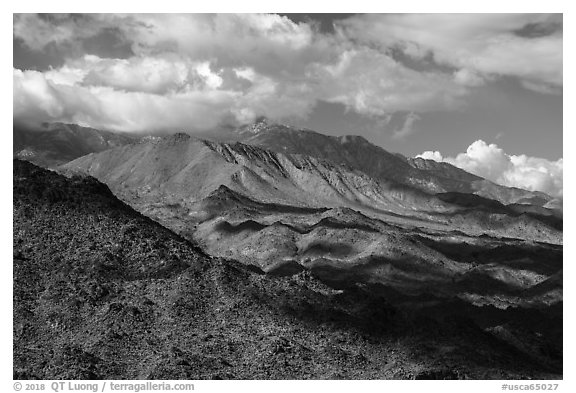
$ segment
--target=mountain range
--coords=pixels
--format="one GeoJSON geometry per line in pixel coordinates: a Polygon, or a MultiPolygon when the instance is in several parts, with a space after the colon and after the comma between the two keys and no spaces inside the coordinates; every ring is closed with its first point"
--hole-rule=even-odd
{"type": "Polygon", "coordinates": [[[407,158],[400,154],[391,153],[378,146],[372,144],[362,137],[350,135],[338,137],[328,136],[306,129],[297,129],[285,125],[269,124],[266,119],[260,119],[254,124],[242,127],[235,131],[239,136],[238,141],[281,153],[300,154],[321,158],[357,169],[376,179],[391,180],[430,193],[453,192],[472,193],[507,204],[519,202],[540,205],[550,202],[553,198],[541,192],[529,192],[518,188],[504,187],[467,172],[448,163],[442,163],[421,158],[407,158]]]}
{"type": "MultiPolygon", "coordinates": [[[[323,371],[310,374],[325,377],[378,378],[439,377],[514,378],[531,375],[548,378],[561,373],[562,319],[562,203],[543,193],[500,186],[448,164],[390,153],[358,136],[334,137],[261,120],[204,140],[181,132],[170,136],[139,138],[60,124],[38,134],[15,129],[14,156],[55,168],[57,175],[15,160],[15,205],[25,198],[24,217],[43,217],[38,229],[31,229],[24,218],[14,223],[19,232],[18,249],[29,250],[28,241],[42,236],[42,227],[73,235],[74,231],[51,215],[48,205],[62,208],[61,216],[73,204],[76,224],[87,211],[101,217],[108,208],[97,201],[101,193],[144,226],[159,229],[132,236],[134,244],[126,247],[137,256],[139,246],[155,255],[143,259],[142,272],[148,263],[170,266],[174,259],[155,254],[157,232],[183,243],[188,250],[170,278],[188,270],[187,260],[201,260],[207,275],[215,269],[226,269],[226,285],[252,292],[263,290],[277,300],[240,300],[217,283],[195,272],[199,285],[204,286],[214,308],[223,298],[255,307],[262,329],[271,323],[267,313],[291,308],[297,325],[282,342],[297,352],[293,378],[303,378],[310,364],[293,337],[303,333],[314,343],[319,342],[314,330],[327,322],[309,311],[319,307],[337,326],[334,334],[349,334],[352,319],[382,329],[376,336],[387,341],[384,325],[410,326],[417,317],[429,318],[433,329],[466,332],[467,337],[446,352],[447,363],[434,367],[441,355],[431,347],[414,357],[424,365],[420,372],[406,365],[409,361],[378,369],[375,363],[390,355],[389,348],[369,345],[374,371],[362,373],[358,367],[345,374],[326,365],[334,357],[307,354],[323,371]],[[523,365],[514,372],[506,361],[495,360],[492,367],[482,362],[459,369],[456,358],[477,344],[494,359],[512,359],[523,365]],[[87,202],[86,211],[51,191],[53,182],[67,189],[96,194],[97,206],[87,202]],[[32,187],[38,199],[28,199],[21,187],[32,187]],[[89,191],[86,185],[99,184],[89,191]]],[[[222,335],[242,335],[246,326],[233,311],[225,312],[197,329],[222,321],[222,335]]],[[[227,367],[214,364],[219,377],[277,378],[273,371],[265,371],[232,351],[251,371],[236,369],[227,377],[220,372],[227,367]]],[[[105,354],[79,344],[83,351],[95,355],[106,370],[97,375],[114,375],[105,354]]],[[[97,231],[95,250],[101,236],[111,239],[121,236],[99,222],[90,219],[97,231]]],[[[410,328],[401,351],[415,351],[414,343],[424,337],[410,328]]],[[[105,263],[139,269],[135,257],[126,263],[118,255],[105,263]]],[[[48,257],[36,248],[26,260],[32,265],[48,257]]],[[[64,254],[62,263],[82,265],[77,255],[64,254]]],[[[444,332],[426,332],[429,343],[439,343],[444,332]]],[[[354,339],[345,351],[366,356],[354,339]]],[[[60,268],[45,261],[43,267],[30,267],[39,277],[47,267],[60,268]]],[[[206,377],[210,367],[203,365],[191,375],[206,377]]],[[[42,306],[63,307],[38,301],[34,312],[44,312],[42,306]]],[[[144,275],[139,278],[145,287],[157,279],[144,275]]],[[[160,378],[157,371],[133,371],[160,378]]],[[[350,359],[336,363],[350,368],[350,359]]],[[[193,300],[181,294],[184,305],[193,300]]],[[[96,230],[83,223],[86,233],[96,230]]]]}

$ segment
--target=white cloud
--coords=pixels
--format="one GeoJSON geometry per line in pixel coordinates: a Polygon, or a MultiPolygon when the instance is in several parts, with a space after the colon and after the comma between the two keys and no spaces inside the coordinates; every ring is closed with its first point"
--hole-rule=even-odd
{"type": "MultiPolygon", "coordinates": [[[[250,80],[243,79],[245,83],[238,83],[239,76],[232,72],[225,73],[213,70],[209,63],[175,60],[171,61],[161,58],[102,59],[94,56],[87,57],[46,72],[14,70],[13,80],[14,108],[14,119],[18,122],[37,123],[47,121],[71,122],[98,128],[137,132],[172,132],[176,130],[202,131],[216,127],[223,122],[249,122],[261,115],[274,119],[304,116],[312,109],[315,100],[309,87],[304,83],[281,84],[272,78],[253,73],[250,80]]],[[[246,71],[238,74],[246,76],[246,71]]]]}
{"type": "Polygon", "coordinates": [[[84,76],[82,83],[88,86],[101,86],[110,87],[118,90],[164,94],[182,89],[186,84],[195,82],[200,83],[202,79],[197,69],[202,65],[189,63],[176,58],[169,59],[148,57],[144,58],[135,57],[128,59],[103,59],[93,55],[89,55],[80,60],[68,63],[65,67],[76,69],[79,74],[83,72],[84,76]]]}
{"type": "Polygon", "coordinates": [[[518,76],[526,88],[547,93],[561,91],[562,38],[559,32],[534,38],[521,37],[510,32],[530,22],[546,22],[541,16],[429,15],[365,15],[338,22],[336,34],[321,34],[314,23],[297,23],[278,15],[252,14],[162,14],[98,15],[91,14],[78,16],[56,15],[14,15],[14,36],[36,51],[51,45],[73,46],[112,28],[122,41],[131,45],[132,52],[127,59],[106,58],[90,55],[69,58],[63,66],[40,73],[14,72],[14,120],[19,121],[82,121],[85,125],[140,132],[185,129],[192,131],[225,122],[246,122],[261,115],[280,120],[307,117],[319,100],[346,105],[346,109],[375,118],[387,118],[396,111],[414,113],[394,135],[401,137],[412,132],[417,113],[458,109],[465,104],[465,98],[474,88],[493,78],[494,74],[518,76]],[[453,66],[454,70],[415,70],[396,60],[389,50],[399,46],[416,59],[432,52],[435,60],[453,66]],[[127,109],[128,115],[120,116],[119,108],[127,109]]]}
{"type": "Polygon", "coordinates": [[[466,68],[464,68],[459,70],[454,73],[454,80],[458,83],[465,86],[480,86],[484,84],[486,80],[486,78],[482,76],[478,73],[466,68]]]}
{"type": "Polygon", "coordinates": [[[118,27],[124,35],[127,41],[131,42],[133,52],[140,56],[155,56],[160,53],[176,53],[198,61],[210,61],[218,67],[236,67],[249,66],[262,75],[279,77],[283,74],[301,74],[308,63],[323,62],[335,56],[338,51],[321,35],[317,34],[312,25],[305,23],[295,23],[286,17],[273,14],[135,14],[122,16],[122,23],[118,23],[118,27]]]}
{"type": "Polygon", "coordinates": [[[461,153],[454,157],[443,157],[439,151],[427,151],[417,156],[426,159],[432,159],[439,162],[447,162],[472,173],[502,185],[521,188],[533,191],[541,191],[555,197],[562,197],[563,191],[563,158],[556,161],[522,155],[509,155],[495,144],[488,144],[481,140],[477,140],[469,146],[465,153],[461,153]]]}
{"type": "Polygon", "coordinates": [[[100,128],[124,131],[154,131],[172,129],[202,130],[217,126],[220,120],[230,115],[230,109],[239,98],[236,93],[228,91],[208,90],[184,91],[161,95],[148,92],[117,90],[108,86],[96,86],[77,84],[72,85],[56,83],[41,72],[14,70],[14,120],[34,123],[45,121],[65,121],[100,128]],[[213,116],[205,116],[209,112],[213,116]]]}
{"type": "MultiPolygon", "coordinates": [[[[64,111],[36,111],[41,108],[24,108],[14,111],[14,118],[27,117],[27,113],[46,114],[42,121],[69,121],[80,118],[94,127],[112,123],[126,131],[157,131],[158,121],[148,126],[142,121],[157,109],[156,105],[147,110],[143,104],[175,101],[176,107],[181,97],[204,93],[212,97],[221,97],[223,100],[205,100],[207,114],[214,117],[211,125],[226,120],[249,122],[262,115],[276,120],[307,116],[318,100],[341,103],[359,113],[374,116],[385,116],[396,111],[450,109],[456,106],[459,97],[465,94],[465,89],[451,81],[451,77],[438,74],[423,74],[401,67],[387,56],[363,52],[345,52],[337,63],[329,65],[311,64],[308,74],[299,78],[295,76],[274,77],[259,73],[253,67],[216,68],[209,61],[197,61],[172,55],[152,57],[134,57],[127,59],[103,59],[91,54],[69,62],[59,68],[43,72],[15,70],[14,98],[22,107],[27,104],[33,106],[45,99],[47,89],[53,93],[53,101],[68,108],[64,111]],[[147,112],[140,121],[134,122],[127,118],[124,125],[119,118],[110,123],[110,118],[116,118],[116,107],[102,102],[98,104],[98,111],[94,111],[94,102],[103,99],[104,92],[120,101],[139,100],[131,106],[147,112]],[[43,88],[22,90],[23,83],[31,79],[42,80],[43,88]],[[60,92],[64,90],[70,95],[79,94],[79,100],[63,101],[60,92]],[[214,111],[210,110],[208,102],[216,106],[214,111]],[[81,98],[87,95],[93,98],[86,101],[81,98]],[[227,111],[222,111],[222,105],[227,105],[227,111]]],[[[414,113],[406,119],[405,127],[397,132],[398,136],[410,133],[418,115],[414,113]]],[[[189,116],[175,116],[188,121],[179,127],[190,127],[189,116]]],[[[162,130],[168,130],[175,124],[171,121],[162,126],[162,130]]]]}
{"type": "Polygon", "coordinates": [[[58,100],[54,99],[54,90],[50,81],[46,78],[44,74],[36,71],[26,71],[14,70],[13,81],[13,111],[15,119],[30,119],[31,122],[39,118],[59,118],[63,113],[64,109],[62,105],[58,100]]]}
{"type": "Polygon", "coordinates": [[[458,107],[461,97],[467,94],[467,90],[453,81],[452,76],[434,72],[418,72],[403,66],[386,54],[369,48],[348,49],[343,52],[335,63],[327,65],[317,65],[313,69],[311,78],[320,94],[320,98],[330,102],[340,103],[359,113],[380,116],[398,111],[421,112],[451,109],[458,107]]]}
{"type": "Polygon", "coordinates": [[[466,84],[478,85],[484,76],[502,75],[516,77],[527,83],[551,86],[548,92],[556,91],[562,84],[563,39],[561,26],[562,15],[516,14],[368,14],[356,16],[336,23],[342,35],[383,48],[399,48],[413,58],[420,59],[431,55],[436,62],[456,68],[456,78],[466,84]],[[528,34],[522,35],[517,33],[528,26],[538,26],[542,29],[549,29],[548,33],[532,36],[528,34]]]}
{"type": "Polygon", "coordinates": [[[421,158],[429,160],[433,160],[438,162],[442,162],[443,161],[443,157],[439,151],[426,151],[421,154],[416,156],[417,158],[421,158]]]}

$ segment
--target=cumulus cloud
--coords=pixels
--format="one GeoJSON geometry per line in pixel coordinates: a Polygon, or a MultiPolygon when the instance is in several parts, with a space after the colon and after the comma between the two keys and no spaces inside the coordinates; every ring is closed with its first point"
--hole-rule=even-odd
{"type": "Polygon", "coordinates": [[[439,151],[426,151],[416,157],[426,158],[440,162],[446,162],[472,173],[502,185],[521,188],[533,191],[541,191],[555,197],[563,197],[563,159],[561,158],[556,161],[551,161],[543,158],[531,157],[524,155],[509,155],[495,144],[488,144],[482,140],[477,140],[468,147],[466,153],[461,153],[454,157],[443,157],[439,151]]]}
{"type": "Polygon", "coordinates": [[[443,161],[443,157],[439,151],[426,151],[421,154],[415,157],[420,158],[421,158],[429,160],[433,160],[438,162],[442,162],[443,161]]]}
{"type": "Polygon", "coordinates": [[[163,58],[141,58],[135,57],[128,59],[102,59],[96,56],[89,55],[78,61],[71,62],[63,69],[73,69],[79,74],[83,74],[82,83],[86,85],[111,87],[117,90],[147,92],[145,93],[164,94],[180,90],[188,84],[195,85],[207,82],[211,74],[209,68],[205,69],[202,63],[193,64],[176,58],[167,59],[163,58]]]}
{"type": "MultiPolygon", "coordinates": [[[[68,60],[63,66],[40,73],[14,70],[15,120],[20,121],[73,121],[92,126],[139,132],[173,131],[175,127],[192,131],[213,127],[223,122],[250,122],[260,115],[278,120],[307,117],[319,100],[344,104],[349,109],[368,116],[385,116],[396,111],[424,111],[453,108],[466,90],[453,81],[452,76],[434,72],[417,72],[403,66],[386,54],[366,47],[357,48],[348,41],[318,33],[312,25],[295,23],[277,15],[143,15],[113,16],[124,20],[119,24],[136,55],[125,59],[103,58],[93,55],[68,60]],[[128,111],[124,117],[119,112],[120,107],[128,111]],[[104,101],[113,97],[115,104],[104,101]]],[[[48,37],[35,41],[33,32],[46,33],[49,22],[39,17],[27,17],[18,21],[15,33],[33,48],[53,42],[48,37]],[[21,26],[27,23],[32,26],[29,32],[21,26]]],[[[77,22],[64,22],[61,35],[51,38],[58,42],[74,41],[77,22]]],[[[112,23],[104,16],[96,16],[91,25],[106,26],[112,23]]],[[[83,34],[96,34],[97,29],[93,26],[83,34]]]]}
{"type": "Polygon", "coordinates": [[[181,53],[195,59],[217,59],[219,66],[236,66],[248,63],[259,72],[272,73],[293,67],[299,68],[308,61],[318,60],[330,55],[330,47],[317,36],[311,25],[304,23],[296,24],[286,17],[273,14],[147,14],[127,16],[133,22],[122,28],[128,40],[133,42],[133,52],[143,55],[169,51],[181,53]]]}
{"type": "Polygon", "coordinates": [[[472,89],[499,75],[516,75],[527,88],[544,93],[554,93],[561,89],[561,29],[550,29],[551,22],[540,16],[421,16],[368,15],[339,21],[334,34],[321,33],[315,23],[296,23],[286,17],[273,14],[130,14],[48,15],[16,14],[14,18],[14,37],[33,50],[40,52],[51,46],[82,47],[84,41],[113,30],[120,41],[130,46],[130,53],[122,58],[108,58],[91,53],[78,56],[76,51],[59,67],[39,72],[14,69],[14,121],[71,121],[90,126],[137,132],[171,132],[175,129],[202,130],[223,123],[249,122],[260,116],[281,120],[307,117],[319,101],[343,104],[347,109],[372,118],[386,118],[397,112],[413,113],[393,135],[400,137],[410,134],[419,114],[431,111],[459,109],[472,89]],[[453,70],[411,68],[394,57],[390,49],[400,48],[415,59],[432,52],[435,61],[452,65],[453,70]],[[524,28],[528,22],[538,25],[520,34],[512,30],[524,28]]]}
{"type": "Polygon", "coordinates": [[[42,72],[14,70],[14,118],[22,122],[36,123],[48,120],[69,122],[99,128],[126,131],[180,129],[188,125],[191,130],[201,130],[217,126],[219,120],[225,117],[238,99],[234,92],[211,90],[198,90],[174,92],[166,95],[161,95],[139,91],[131,91],[117,90],[112,87],[57,83],[42,72]],[[213,114],[207,117],[207,113],[213,114]]]}

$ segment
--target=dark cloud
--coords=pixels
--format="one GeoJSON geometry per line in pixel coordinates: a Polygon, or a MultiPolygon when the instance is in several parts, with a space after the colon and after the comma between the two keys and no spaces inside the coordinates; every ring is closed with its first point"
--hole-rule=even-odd
{"type": "Polygon", "coordinates": [[[13,38],[13,67],[22,70],[36,70],[40,71],[63,66],[67,57],[66,52],[63,48],[52,43],[46,45],[41,51],[32,49],[26,45],[22,39],[18,38],[13,38]]]}
{"type": "Polygon", "coordinates": [[[109,58],[126,59],[134,56],[131,43],[126,40],[121,31],[121,30],[115,27],[110,27],[108,28],[104,28],[95,35],[87,38],[82,42],[83,52],[86,54],[90,54],[105,58],[109,58]]]}
{"type": "Polygon", "coordinates": [[[25,70],[46,70],[63,66],[68,61],[90,54],[105,58],[128,58],[134,55],[131,47],[132,43],[127,41],[121,30],[115,26],[111,26],[96,20],[93,16],[74,14],[67,15],[41,14],[23,17],[16,14],[14,18],[13,61],[14,68],[25,70]]]}
{"type": "Polygon", "coordinates": [[[437,72],[450,73],[457,71],[456,67],[437,62],[434,58],[434,53],[431,51],[419,57],[409,56],[401,45],[390,46],[387,52],[393,59],[410,69],[421,72],[428,72],[432,70],[437,72]]]}
{"type": "Polygon", "coordinates": [[[513,33],[521,37],[530,38],[535,38],[553,35],[554,34],[563,33],[563,14],[553,14],[548,16],[543,20],[536,22],[532,22],[526,24],[520,28],[513,31],[513,33]]]}
{"type": "Polygon", "coordinates": [[[331,34],[335,32],[334,26],[334,22],[340,20],[348,18],[357,14],[345,13],[289,13],[285,14],[279,14],[287,17],[291,20],[296,23],[309,23],[316,24],[318,27],[320,32],[323,33],[331,34]]]}

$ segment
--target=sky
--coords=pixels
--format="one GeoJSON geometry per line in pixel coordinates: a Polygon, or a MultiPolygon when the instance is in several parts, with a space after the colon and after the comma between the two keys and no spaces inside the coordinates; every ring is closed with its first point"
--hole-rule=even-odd
{"type": "Polygon", "coordinates": [[[547,192],[562,197],[563,18],[557,14],[150,14],[61,15],[14,14],[13,26],[13,122],[33,125],[48,121],[61,121],[115,131],[159,134],[185,131],[192,134],[248,123],[263,115],[273,121],[311,129],[330,135],[357,134],[392,152],[449,162],[499,183],[547,192]]]}

